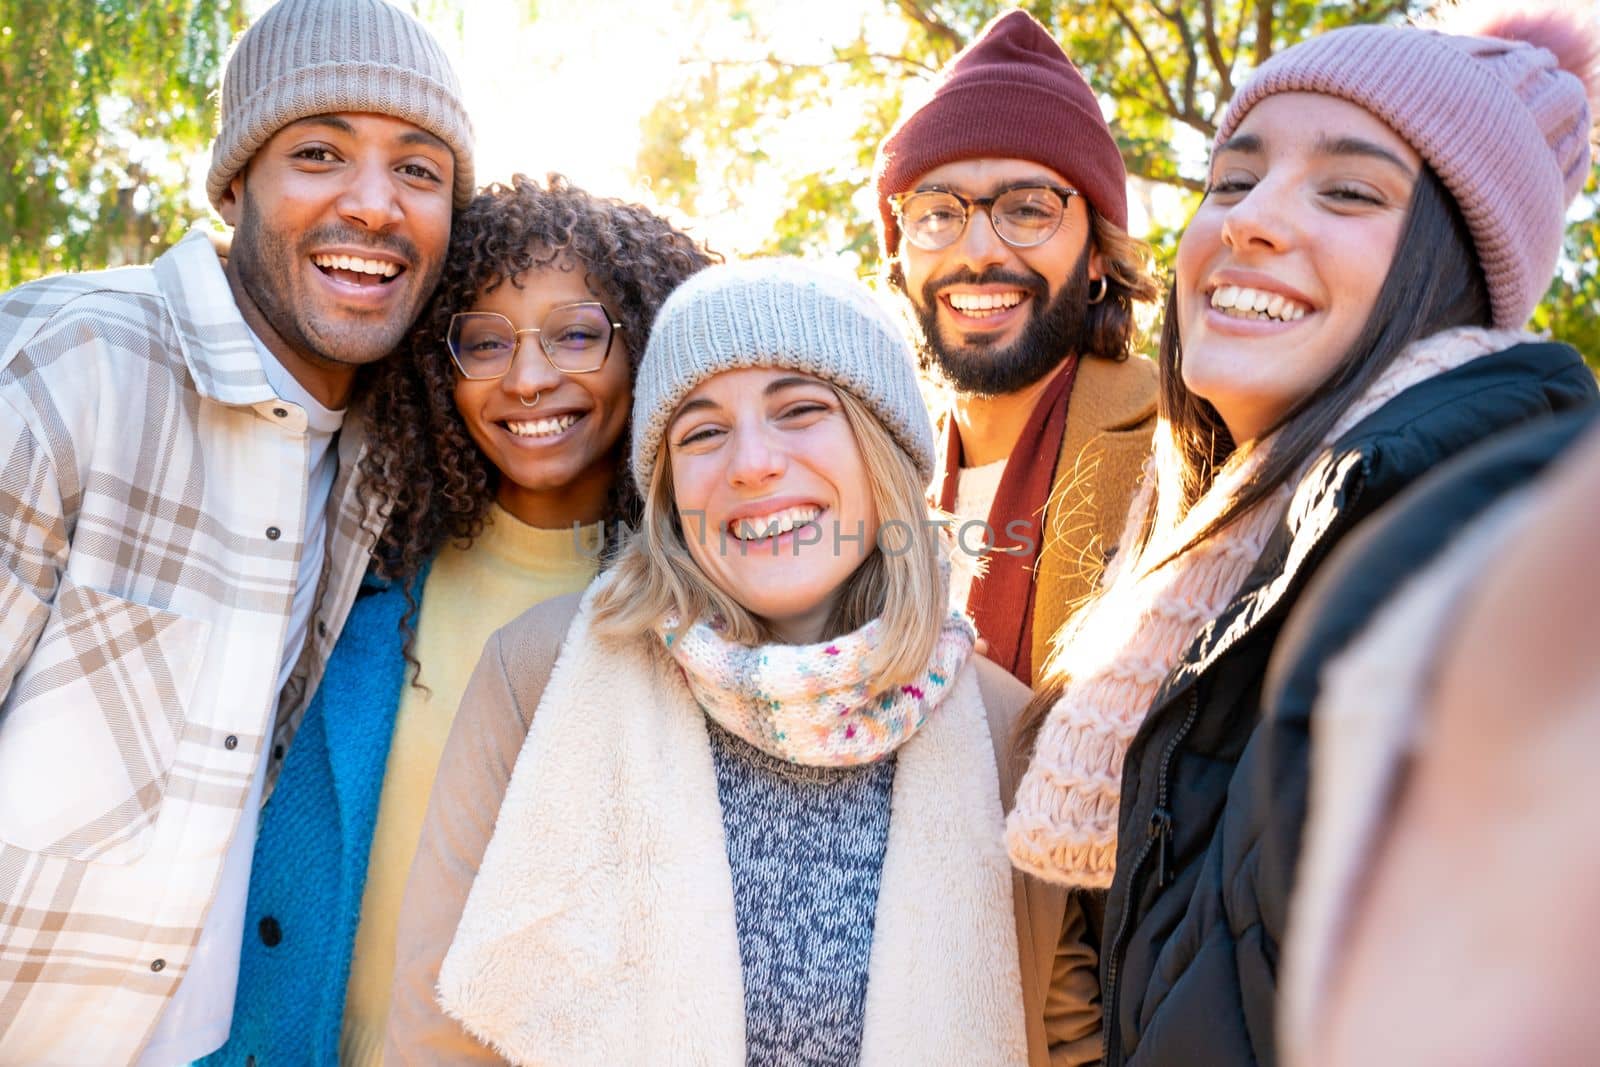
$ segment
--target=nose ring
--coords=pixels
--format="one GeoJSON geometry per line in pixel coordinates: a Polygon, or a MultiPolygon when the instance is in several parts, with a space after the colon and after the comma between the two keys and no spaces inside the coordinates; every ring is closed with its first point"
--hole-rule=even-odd
{"type": "Polygon", "coordinates": [[[535,393],[531,402],[518,393],[519,402],[524,406],[530,408],[537,406],[543,391],[535,393]]]}

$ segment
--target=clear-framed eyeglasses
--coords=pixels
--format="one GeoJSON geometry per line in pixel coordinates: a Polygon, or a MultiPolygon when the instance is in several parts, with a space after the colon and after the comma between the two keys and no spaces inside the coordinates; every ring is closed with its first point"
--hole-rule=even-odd
{"type": "Polygon", "coordinates": [[[926,190],[895,194],[888,198],[904,238],[909,244],[926,251],[937,251],[948,247],[960,239],[975,207],[984,209],[997,236],[1008,245],[1019,248],[1035,247],[1047,241],[1059,230],[1071,197],[1079,194],[1074,190],[1053,186],[1016,186],[991,197],[971,198],[943,190],[926,190]]]}
{"type": "Polygon", "coordinates": [[[537,326],[518,329],[506,316],[490,312],[463,312],[452,315],[447,336],[448,348],[459,371],[465,378],[474,380],[499,379],[511,369],[524,334],[537,335],[540,349],[551,366],[564,373],[577,374],[598,371],[604,365],[615,331],[624,328],[599,302],[582,302],[552,308],[537,326]]]}

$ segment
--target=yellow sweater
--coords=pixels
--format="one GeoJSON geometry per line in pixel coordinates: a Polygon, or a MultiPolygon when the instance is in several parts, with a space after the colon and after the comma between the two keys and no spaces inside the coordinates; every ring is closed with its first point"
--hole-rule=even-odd
{"type": "Polygon", "coordinates": [[[382,788],[350,972],[340,1048],[340,1063],[346,1067],[379,1067],[395,961],[394,942],[403,891],[416,848],[434,776],[463,691],[490,633],[538,602],[584,588],[596,574],[599,526],[549,531],[528,526],[495,505],[482,535],[465,551],[449,544],[438,554],[426,583],[418,617],[415,650],[426,691],[407,684],[399,704],[382,788]]]}

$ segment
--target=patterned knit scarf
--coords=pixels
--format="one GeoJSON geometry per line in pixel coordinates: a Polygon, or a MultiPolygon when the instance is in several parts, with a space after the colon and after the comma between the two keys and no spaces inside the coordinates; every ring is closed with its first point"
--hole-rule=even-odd
{"type": "Polygon", "coordinates": [[[854,632],[820,644],[747,646],[724,639],[704,620],[680,632],[671,618],[661,626],[661,636],[701,708],[721,726],[762,751],[787,761],[810,766],[842,767],[879,761],[911,738],[942,699],[973,648],[974,631],[963,614],[952,612],[944,623],[929,663],[918,678],[887,692],[869,693],[868,680],[884,635],[881,620],[874,620],[854,632]]]}
{"type": "MultiPolygon", "coordinates": [[[[1266,446],[1240,449],[1219,471],[1207,492],[1184,514],[1175,477],[1176,453],[1169,426],[1163,422],[1102,592],[1055,635],[1051,660],[1042,677],[1066,679],[1064,690],[1041,726],[1032,760],[1018,788],[1016,804],[1007,821],[1007,845],[1015,867],[1054,883],[1093,888],[1108,888],[1114,875],[1123,760],[1160,686],[1201,629],[1223,612],[1251,572],[1272,532],[1282,520],[1300,474],[1221,531],[1169,560],[1194,534],[1207,526],[1253,477],[1270,452],[1266,446]],[[1146,516],[1151,516],[1150,536],[1142,549],[1134,550],[1146,516]]],[[[1343,415],[1322,442],[1326,447],[1402,391],[1481,356],[1532,339],[1522,333],[1464,328],[1445,331],[1408,346],[1343,415]]]]}

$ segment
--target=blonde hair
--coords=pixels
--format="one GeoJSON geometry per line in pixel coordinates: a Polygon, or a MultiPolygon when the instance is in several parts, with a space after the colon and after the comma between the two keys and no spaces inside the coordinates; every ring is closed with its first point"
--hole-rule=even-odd
{"type": "MultiPolygon", "coordinates": [[[[847,633],[881,617],[884,631],[878,661],[872,665],[869,688],[875,693],[910,681],[927,665],[946,617],[947,575],[942,544],[916,466],[864,402],[845,390],[833,387],[861,455],[879,522],[877,542],[858,568],[846,579],[825,628],[824,638],[847,633]],[[885,548],[884,526],[905,531],[885,548]]],[[[658,453],[640,527],[620,550],[611,578],[594,596],[592,625],[597,635],[625,638],[651,632],[674,615],[680,629],[703,619],[719,618],[726,638],[751,646],[775,639],[763,622],[712,582],[691,556],[677,512],[665,442],[658,453]]]]}

